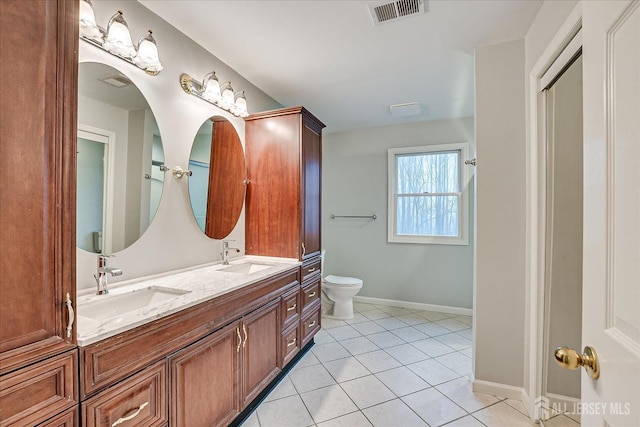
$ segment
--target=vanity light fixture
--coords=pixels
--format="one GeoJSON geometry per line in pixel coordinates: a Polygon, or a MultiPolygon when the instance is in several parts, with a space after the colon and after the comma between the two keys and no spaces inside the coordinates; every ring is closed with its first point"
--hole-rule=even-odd
{"type": "Polygon", "coordinates": [[[94,11],[90,0],[80,0],[80,38],[142,69],[149,75],[157,75],[163,68],[159,58],[156,42],[150,30],[139,39],[137,49],[133,44],[129,30],[122,11],[118,11],[110,18],[106,31],[96,24],[94,11]]]}
{"type": "Polygon", "coordinates": [[[214,71],[205,75],[202,83],[195,80],[187,74],[182,74],[180,78],[180,84],[185,93],[195,96],[231,113],[236,116],[241,117],[246,117],[249,115],[247,107],[247,102],[244,90],[235,94],[230,81],[220,86],[219,81],[214,71]]]}

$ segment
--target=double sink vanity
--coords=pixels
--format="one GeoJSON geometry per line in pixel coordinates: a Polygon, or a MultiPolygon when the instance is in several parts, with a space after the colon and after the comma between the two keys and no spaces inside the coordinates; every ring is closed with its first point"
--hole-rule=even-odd
{"type": "Polygon", "coordinates": [[[123,282],[114,287],[106,295],[78,294],[77,315],[80,375],[80,394],[83,426],[148,425],[205,426],[230,424],[242,411],[251,411],[252,403],[281,373],[308,343],[320,328],[320,271],[316,266],[291,259],[249,256],[233,260],[228,266],[220,263],[128,283],[123,282]]]}

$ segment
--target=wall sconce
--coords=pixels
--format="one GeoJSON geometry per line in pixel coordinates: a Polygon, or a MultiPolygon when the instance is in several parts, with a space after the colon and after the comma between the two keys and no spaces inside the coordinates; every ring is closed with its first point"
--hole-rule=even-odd
{"type": "Polygon", "coordinates": [[[95,46],[100,48],[142,69],[149,75],[157,75],[163,68],[160,61],[156,42],[150,30],[139,39],[137,49],[133,44],[127,23],[124,19],[122,11],[117,11],[110,19],[106,30],[96,24],[94,11],[90,0],[80,0],[80,38],[95,46]]]}
{"type": "Polygon", "coordinates": [[[193,95],[220,108],[230,112],[234,115],[240,117],[247,117],[249,114],[247,108],[247,102],[244,90],[235,94],[230,81],[221,86],[217,77],[214,71],[205,75],[202,83],[195,80],[187,74],[182,74],[180,78],[180,84],[185,93],[193,95]]]}

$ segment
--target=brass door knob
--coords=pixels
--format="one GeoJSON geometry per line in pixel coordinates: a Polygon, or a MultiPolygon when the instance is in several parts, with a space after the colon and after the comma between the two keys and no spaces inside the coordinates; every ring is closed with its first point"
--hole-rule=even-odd
{"type": "Polygon", "coordinates": [[[559,347],[556,349],[554,354],[556,362],[563,368],[573,370],[579,368],[580,366],[584,367],[590,377],[594,379],[598,379],[600,374],[599,364],[597,354],[594,348],[589,346],[585,346],[583,355],[579,353],[575,350],[567,347],[559,347]]]}

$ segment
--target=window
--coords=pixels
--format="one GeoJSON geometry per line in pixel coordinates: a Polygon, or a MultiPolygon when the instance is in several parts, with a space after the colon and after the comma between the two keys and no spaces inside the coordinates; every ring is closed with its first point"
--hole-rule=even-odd
{"type": "Polygon", "coordinates": [[[467,184],[468,180],[466,168],[462,167],[462,161],[468,157],[469,145],[465,143],[393,149],[389,149],[388,156],[389,166],[388,241],[402,243],[444,244],[461,245],[468,245],[468,195],[467,184]]]}

